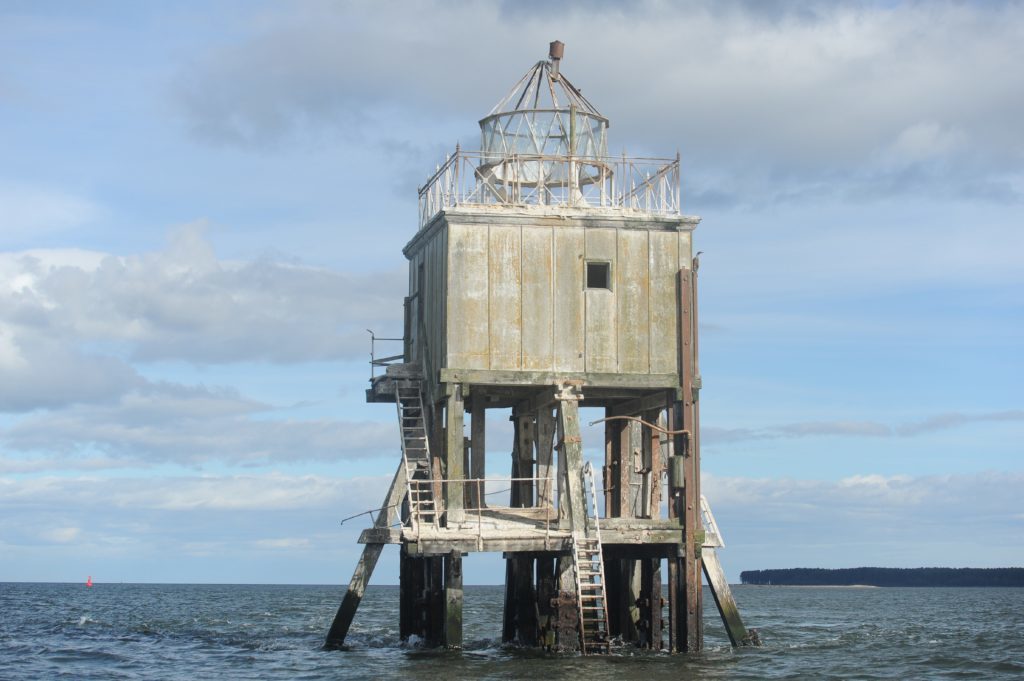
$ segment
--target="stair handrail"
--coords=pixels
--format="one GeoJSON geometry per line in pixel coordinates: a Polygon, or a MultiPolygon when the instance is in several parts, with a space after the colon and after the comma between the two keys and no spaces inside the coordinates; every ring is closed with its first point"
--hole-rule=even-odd
{"type": "Polygon", "coordinates": [[[404,427],[403,412],[404,407],[399,387],[396,385],[395,391],[397,416],[402,453],[402,464],[406,472],[406,492],[408,501],[409,511],[410,528],[418,534],[419,516],[419,510],[414,500],[413,491],[412,476],[408,474],[409,464],[406,448],[406,439],[404,427]]]}
{"type": "MultiPolygon", "coordinates": [[[[588,461],[584,464],[583,473],[586,487],[589,489],[593,511],[593,515],[596,539],[600,542],[601,538],[597,497],[594,476],[594,469],[592,463],[588,461]]],[[[586,507],[585,510],[584,508],[586,518],[586,507]]],[[[584,528],[585,533],[587,528],[584,528]]]]}

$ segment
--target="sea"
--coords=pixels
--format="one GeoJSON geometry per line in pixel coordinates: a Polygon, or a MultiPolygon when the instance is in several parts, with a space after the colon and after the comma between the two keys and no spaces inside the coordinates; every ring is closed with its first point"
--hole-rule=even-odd
{"type": "Polygon", "coordinates": [[[0,679],[274,679],[587,679],[957,679],[1024,679],[1024,589],[984,588],[822,588],[738,586],[733,589],[746,623],[760,632],[762,647],[731,649],[710,597],[706,594],[706,648],[702,653],[679,655],[621,647],[608,656],[547,653],[500,643],[502,587],[466,586],[463,651],[430,649],[398,639],[398,587],[371,586],[355,619],[346,650],[323,650],[321,644],[345,589],[332,586],[140,584],[1,583],[0,588],[0,679]]]}

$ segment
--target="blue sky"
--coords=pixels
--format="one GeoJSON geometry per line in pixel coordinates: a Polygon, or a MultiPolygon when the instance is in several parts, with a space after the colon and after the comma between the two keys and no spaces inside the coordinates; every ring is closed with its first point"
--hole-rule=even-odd
{"type": "MultiPolygon", "coordinates": [[[[1024,6],[1020,3],[563,3],[139,3],[5,2],[0,8],[0,580],[269,582],[346,583],[358,554],[358,524],[337,521],[378,504],[399,457],[392,409],[363,403],[369,334],[399,335],[405,276],[401,248],[417,228],[416,189],[457,142],[476,147],[476,122],[558,38],[567,44],[563,70],[610,120],[610,151],[682,157],[684,211],[704,218],[695,236],[701,267],[704,485],[728,544],[721,557],[732,579],[743,569],[800,566],[1024,565],[1024,397],[1024,164],[1024,6]]],[[[494,583],[495,557],[471,557],[466,581],[494,583]]],[[[374,581],[397,582],[396,556],[385,554],[374,581]]],[[[493,471],[504,465],[506,443],[492,436],[493,471]]]]}

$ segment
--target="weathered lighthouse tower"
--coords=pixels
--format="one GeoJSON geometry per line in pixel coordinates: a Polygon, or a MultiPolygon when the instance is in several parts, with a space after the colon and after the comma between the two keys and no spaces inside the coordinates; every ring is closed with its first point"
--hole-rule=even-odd
{"type": "Polygon", "coordinates": [[[607,152],[608,120],[559,72],[563,43],[553,42],[549,59],[536,63],[481,122],[481,151],[456,150],[420,190],[420,226],[403,251],[410,263],[402,354],[373,361],[387,370],[373,378],[367,401],[396,404],[402,459],[373,527],[363,532],[364,552],[326,640],[329,647],[342,645],[383,545],[400,544],[400,628],[403,639],[415,634],[431,645],[462,646],[462,554],[469,552],[502,552],[506,562],[504,640],[605,653],[612,639],[680,652],[702,649],[702,569],[735,645],[748,640],[715,554],[721,538],[700,492],[699,379],[697,332],[697,265],[690,240],[699,218],[680,215],[679,160],[610,157],[607,152]],[[505,450],[512,456],[499,470],[486,470],[486,411],[510,408],[514,433],[505,450]],[[604,408],[604,464],[598,477],[584,455],[579,407],[604,408]],[[667,569],[668,600],[663,599],[663,569],[667,569]]]}

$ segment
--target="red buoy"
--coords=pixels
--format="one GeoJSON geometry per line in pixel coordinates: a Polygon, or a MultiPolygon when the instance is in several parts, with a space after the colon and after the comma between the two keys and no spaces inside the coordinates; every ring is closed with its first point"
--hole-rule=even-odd
{"type": "Polygon", "coordinates": [[[86,584],[87,587],[92,587],[93,585],[92,579],[90,574],[90,576],[88,576],[86,584]]]}

